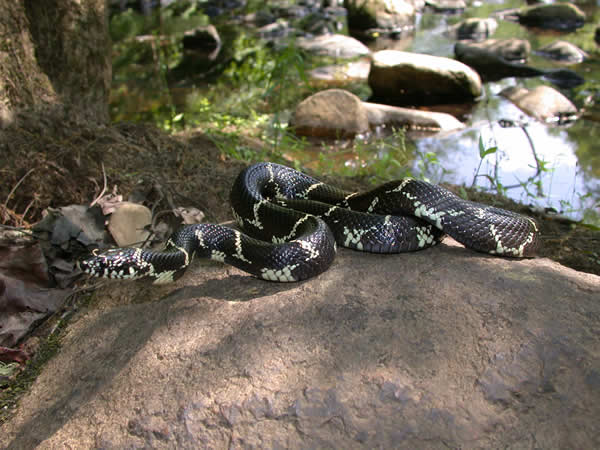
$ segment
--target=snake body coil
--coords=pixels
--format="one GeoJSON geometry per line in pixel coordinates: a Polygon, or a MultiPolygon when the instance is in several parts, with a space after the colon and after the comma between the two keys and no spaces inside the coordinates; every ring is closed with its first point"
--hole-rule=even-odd
{"type": "Polygon", "coordinates": [[[83,271],[94,276],[125,279],[152,277],[155,283],[170,282],[182,274],[195,256],[208,258],[230,264],[263,279],[283,282],[304,280],[325,271],[335,259],[336,244],[353,249],[378,253],[394,253],[419,250],[436,244],[445,233],[473,250],[504,256],[521,257],[533,256],[539,244],[539,229],[532,219],[501,209],[464,200],[444,188],[422,181],[408,178],[390,182],[365,193],[349,193],[324,183],[288,167],[272,163],[259,163],[247,168],[237,177],[231,192],[231,203],[237,223],[245,233],[221,225],[201,224],[184,226],[168,240],[165,252],[132,248],[110,249],[79,263],[83,271]]]}

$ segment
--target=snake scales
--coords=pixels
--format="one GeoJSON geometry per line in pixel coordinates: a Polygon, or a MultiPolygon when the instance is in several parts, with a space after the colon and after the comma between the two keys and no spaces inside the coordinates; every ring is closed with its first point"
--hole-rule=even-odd
{"type": "Polygon", "coordinates": [[[80,262],[83,271],[94,276],[123,279],[151,277],[156,284],[172,281],[182,274],[194,257],[203,257],[233,265],[255,276],[268,280],[286,282],[307,279],[325,271],[334,260],[337,245],[368,252],[393,253],[419,250],[435,245],[445,233],[471,249],[491,254],[514,257],[526,257],[534,254],[540,242],[538,227],[532,219],[509,211],[464,200],[442,187],[410,178],[389,182],[365,193],[348,193],[288,167],[272,163],[258,163],[242,171],[235,181],[231,193],[231,203],[237,223],[245,233],[221,225],[201,224],[184,226],[169,239],[165,251],[155,251],[135,248],[109,249],[80,262]]]}

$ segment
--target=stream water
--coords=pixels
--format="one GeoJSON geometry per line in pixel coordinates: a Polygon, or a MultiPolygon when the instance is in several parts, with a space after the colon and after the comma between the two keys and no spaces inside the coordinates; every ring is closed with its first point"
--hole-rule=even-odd
{"type": "MultiPolygon", "coordinates": [[[[458,132],[419,138],[407,137],[407,148],[412,152],[406,164],[413,166],[411,172],[424,176],[435,182],[443,181],[466,186],[476,185],[488,190],[494,182],[506,187],[506,195],[523,203],[555,210],[573,219],[600,226],[600,123],[582,118],[567,126],[546,125],[529,118],[510,102],[497,94],[507,86],[520,86],[531,88],[549,82],[539,78],[507,78],[500,81],[485,83],[484,96],[469,113],[466,119],[466,128],[458,132]],[[485,148],[497,147],[497,151],[481,160],[479,150],[480,139],[485,148]],[[423,155],[435,155],[435,163],[424,164],[423,155]],[[501,126],[500,123],[515,123],[520,126],[501,126]]],[[[395,49],[448,57],[453,57],[454,40],[445,34],[450,26],[467,17],[487,17],[497,11],[524,6],[522,1],[508,0],[502,1],[474,2],[462,16],[427,12],[419,15],[415,32],[394,43],[395,49]]],[[[527,28],[516,23],[498,19],[498,28],[492,37],[498,39],[516,37],[529,40],[533,51],[558,39],[568,40],[581,48],[593,44],[593,31],[600,21],[600,7],[593,1],[582,6],[588,17],[585,27],[575,32],[565,33],[527,28]]],[[[357,163],[346,150],[348,143],[339,143],[340,147],[326,153],[321,147],[299,149],[297,154],[288,153],[284,156],[303,161],[325,159],[329,169],[357,163]]],[[[583,89],[590,85],[590,93],[597,93],[600,80],[600,53],[596,46],[592,46],[591,57],[582,64],[566,66],[587,79],[583,89]]],[[[540,68],[562,67],[532,52],[528,65],[540,68]]],[[[568,97],[581,99],[583,90],[580,86],[577,90],[560,90],[568,97]]],[[[386,176],[403,176],[407,169],[399,168],[397,172],[386,170],[386,176]]],[[[127,113],[113,111],[113,115],[123,119],[132,119],[127,113]]],[[[160,101],[155,92],[148,91],[155,103],[160,101]]],[[[381,42],[371,43],[373,50],[381,49],[381,42]]],[[[185,96],[194,94],[185,89],[185,96]]]]}
{"type": "MultiPolygon", "coordinates": [[[[574,219],[600,225],[600,123],[582,118],[568,126],[559,127],[542,124],[526,117],[524,113],[507,100],[496,95],[507,86],[522,86],[530,88],[549,83],[537,78],[508,78],[499,81],[486,83],[484,98],[473,111],[465,130],[442,137],[438,136],[416,140],[415,144],[420,153],[434,152],[444,170],[444,181],[468,186],[472,184],[480,162],[478,141],[481,137],[486,147],[498,146],[497,153],[486,157],[477,173],[495,176],[505,186],[515,186],[537,173],[536,156],[545,163],[545,169],[535,178],[535,182],[507,189],[507,196],[524,203],[553,208],[574,219]],[[526,134],[521,127],[500,127],[499,120],[527,123],[526,134]]],[[[443,35],[449,24],[457,21],[458,17],[436,14],[426,14],[421,17],[417,34],[405,50],[449,57],[453,57],[453,42],[443,35]]],[[[559,39],[567,40],[580,46],[577,37],[581,32],[567,34],[526,28],[516,23],[498,20],[499,27],[493,38],[517,37],[528,40],[534,50],[559,39]]],[[[586,62],[570,67],[591,83],[600,81],[600,63],[597,50],[586,62]]],[[[490,12],[490,3],[497,10],[522,6],[521,2],[509,1],[505,2],[486,2],[479,8],[469,9],[469,17],[486,17],[490,12]]],[[[536,67],[561,67],[533,54],[528,63],[536,67]]],[[[599,13],[596,4],[587,7],[588,23],[597,24],[599,13]]],[[[489,185],[484,177],[477,177],[475,184],[482,186],[489,185]]],[[[569,98],[573,98],[575,92],[562,90],[569,98]]],[[[437,173],[427,174],[435,179],[437,173]]]]}

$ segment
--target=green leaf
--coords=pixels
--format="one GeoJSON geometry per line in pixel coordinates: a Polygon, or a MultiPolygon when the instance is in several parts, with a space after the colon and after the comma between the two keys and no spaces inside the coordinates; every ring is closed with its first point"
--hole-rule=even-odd
{"type": "Polygon", "coordinates": [[[479,141],[479,154],[481,159],[485,158],[487,155],[496,153],[498,149],[498,147],[497,146],[491,147],[486,149],[484,145],[482,138],[480,134],[479,141]]]}
{"type": "Polygon", "coordinates": [[[483,159],[485,155],[485,149],[486,151],[483,141],[482,137],[480,134],[478,143],[479,145],[479,154],[481,159],[483,159]]]}

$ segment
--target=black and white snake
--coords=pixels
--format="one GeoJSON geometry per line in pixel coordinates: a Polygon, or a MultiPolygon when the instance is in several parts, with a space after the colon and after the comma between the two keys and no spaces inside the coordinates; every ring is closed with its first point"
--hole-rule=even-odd
{"type": "Polygon", "coordinates": [[[349,193],[324,183],[288,167],[272,163],[258,163],[242,171],[235,181],[231,193],[231,203],[237,223],[245,233],[221,225],[201,224],[184,226],[170,238],[164,252],[133,248],[110,249],[97,254],[79,263],[83,271],[94,276],[123,279],[150,277],[157,283],[170,282],[182,274],[195,256],[225,262],[263,279],[284,282],[298,281],[312,277],[326,270],[335,258],[336,244],[353,249],[378,253],[394,253],[418,250],[437,244],[444,232],[471,249],[491,254],[514,257],[533,256],[539,244],[539,230],[534,220],[505,210],[464,200],[442,187],[411,178],[389,182],[365,193],[349,193]]]}

